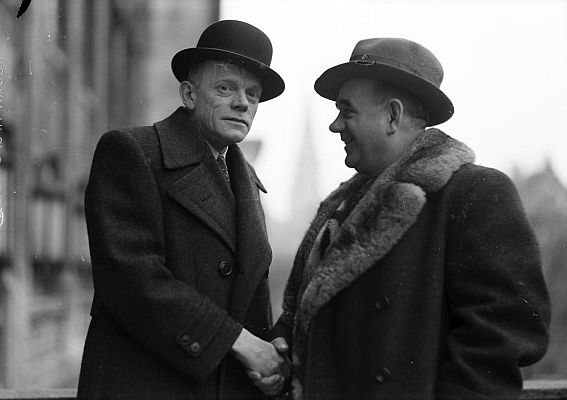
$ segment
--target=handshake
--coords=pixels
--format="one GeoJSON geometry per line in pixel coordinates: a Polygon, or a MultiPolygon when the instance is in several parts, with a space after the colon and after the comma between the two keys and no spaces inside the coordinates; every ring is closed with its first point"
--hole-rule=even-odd
{"type": "Polygon", "coordinates": [[[288,349],[288,345],[284,338],[278,337],[271,342],[267,342],[255,336],[244,328],[241,333],[233,345],[231,350],[236,359],[241,362],[248,372],[248,375],[256,387],[266,395],[271,396],[279,394],[283,388],[286,380],[291,376],[291,364],[287,355],[288,349]]]}

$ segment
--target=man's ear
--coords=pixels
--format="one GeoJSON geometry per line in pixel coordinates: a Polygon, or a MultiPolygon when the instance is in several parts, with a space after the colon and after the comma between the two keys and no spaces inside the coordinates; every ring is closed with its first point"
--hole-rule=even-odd
{"type": "Polygon", "coordinates": [[[191,110],[195,109],[195,96],[194,85],[188,81],[181,81],[179,88],[179,92],[182,102],[187,109],[191,110]]]}
{"type": "Polygon", "coordinates": [[[389,101],[387,106],[388,120],[388,124],[387,131],[388,135],[392,135],[397,132],[400,126],[404,108],[403,104],[398,98],[394,98],[389,101]]]}

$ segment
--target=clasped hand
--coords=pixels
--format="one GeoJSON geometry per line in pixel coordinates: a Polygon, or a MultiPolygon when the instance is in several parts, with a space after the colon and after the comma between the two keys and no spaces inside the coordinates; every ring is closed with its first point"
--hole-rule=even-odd
{"type": "Polygon", "coordinates": [[[286,380],[291,374],[291,364],[287,355],[288,349],[287,342],[282,338],[276,338],[271,343],[263,340],[253,335],[244,328],[242,332],[233,346],[233,351],[237,359],[243,364],[255,386],[265,394],[270,396],[278,394],[282,389],[286,380]]]}

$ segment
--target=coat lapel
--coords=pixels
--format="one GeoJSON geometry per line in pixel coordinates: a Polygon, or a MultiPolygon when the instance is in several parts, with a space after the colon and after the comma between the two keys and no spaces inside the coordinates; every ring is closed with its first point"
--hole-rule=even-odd
{"type": "Polygon", "coordinates": [[[268,239],[264,216],[259,196],[258,189],[265,190],[252,169],[246,161],[237,145],[229,146],[227,161],[236,200],[238,250],[237,254],[238,272],[234,285],[231,304],[229,312],[231,316],[238,320],[244,317],[259,281],[266,277],[271,260],[272,254],[268,239]]]}
{"type": "Polygon", "coordinates": [[[224,192],[222,188],[218,186],[208,168],[200,164],[169,187],[168,195],[200,219],[214,231],[224,240],[234,253],[237,252],[234,199],[224,192]]]}
{"type": "MultiPolygon", "coordinates": [[[[474,161],[474,153],[463,144],[447,136],[437,129],[430,129],[415,140],[402,158],[378,177],[341,226],[338,233],[317,265],[304,265],[303,282],[299,290],[298,320],[302,329],[306,330],[312,317],[332,298],[380,261],[401,238],[417,219],[426,201],[426,193],[438,191],[446,184],[456,170],[463,165],[474,161]]],[[[313,249],[318,232],[342,202],[348,197],[349,193],[358,188],[365,178],[358,174],[341,186],[324,201],[306,236],[313,239],[308,248],[313,249]]]]}
{"type": "Polygon", "coordinates": [[[175,173],[176,178],[167,189],[168,195],[201,220],[221,237],[235,254],[237,249],[236,236],[236,213],[234,197],[204,140],[200,133],[193,125],[188,113],[181,106],[168,118],[155,124],[155,128],[158,134],[165,167],[175,173]]]}

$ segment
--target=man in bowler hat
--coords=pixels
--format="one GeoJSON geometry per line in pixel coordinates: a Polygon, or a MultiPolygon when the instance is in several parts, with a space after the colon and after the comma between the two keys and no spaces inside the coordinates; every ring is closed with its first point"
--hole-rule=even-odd
{"type": "Polygon", "coordinates": [[[279,391],[289,371],[285,343],[271,343],[261,339],[271,329],[272,319],[268,281],[268,269],[272,258],[260,197],[265,188],[237,145],[249,132],[259,103],[275,98],[285,90],[282,78],[271,68],[272,46],[268,37],[256,27],[240,21],[226,20],[212,24],[202,34],[196,47],[182,50],[172,58],[172,72],[180,83],[179,91],[183,105],[165,119],[151,126],[112,130],[103,135],[96,148],[85,196],[85,203],[95,291],[91,312],[92,318],[85,346],[78,390],[79,399],[223,399],[256,398],[279,391]],[[269,377],[253,382],[248,375],[269,377]]]}
{"type": "Polygon", "coordinates": [[[474,154],[466,145],[433,127],[446,121],[453,115],[453,104],[439,88],[444,74],[440,63],[431,52],[418,43],[398,38],[379,38],[358,41],[349,61],[326,70],[315,82],[316,93],[334,102],[339,114],[329,127],[345,143],[345,164],[358,172],[324,199],[299,248],[284,294],[283,312],[271,335],[284,337],[291,346],[293,369],[292,387],[295,399],[517,399],[523,386],[520,368],[538,361],[546,352],[550,311],[548,293],[542,275],[538,245],[511,180],[501,172],[474,164],[474,154]]]}

